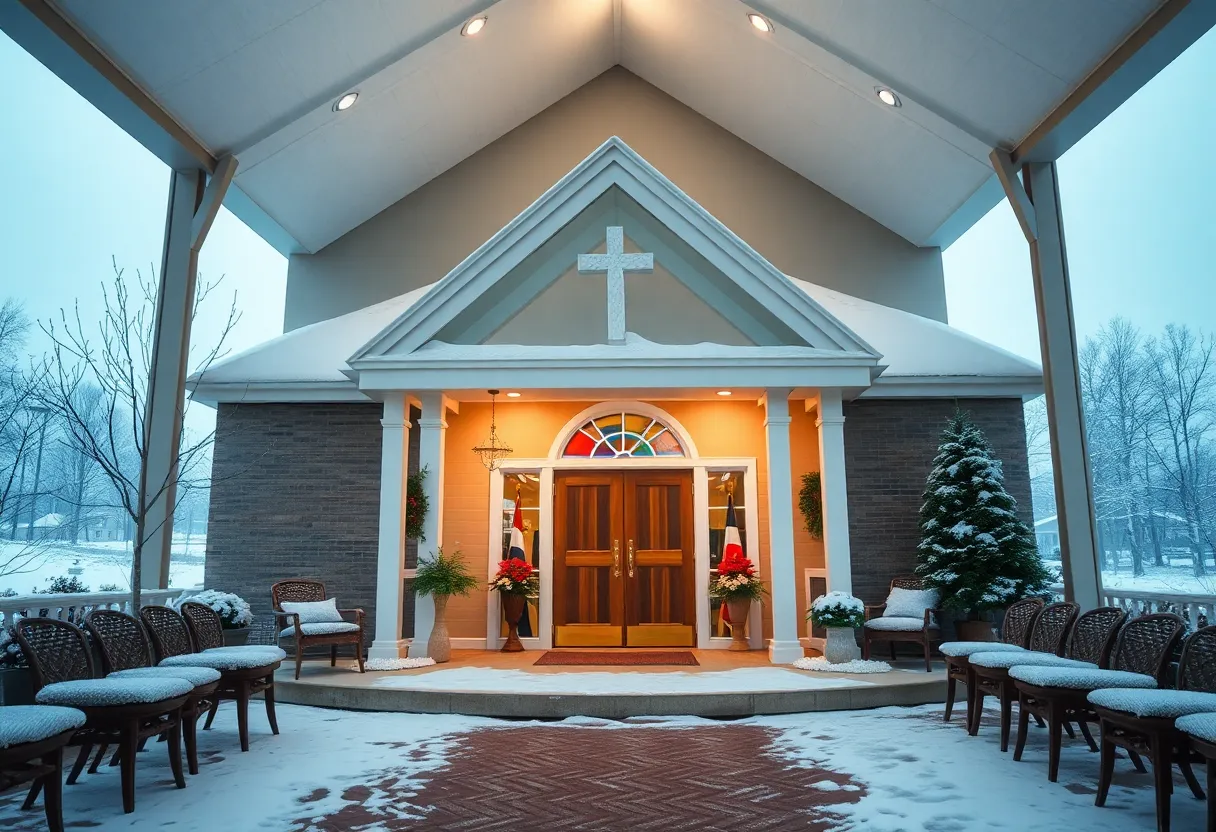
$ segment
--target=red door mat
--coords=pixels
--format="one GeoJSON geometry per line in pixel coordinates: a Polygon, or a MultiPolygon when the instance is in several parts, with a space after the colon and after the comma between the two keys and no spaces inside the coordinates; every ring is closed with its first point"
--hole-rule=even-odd
{"type": "Polygon", "coordinates": [[[547,651],[533,665],[538,666],[649,666],[664,665],[697,666],[700,664],[691,651],[667,651],[639,652],[623,651],[603,652],[581,651],[547,651]]]}

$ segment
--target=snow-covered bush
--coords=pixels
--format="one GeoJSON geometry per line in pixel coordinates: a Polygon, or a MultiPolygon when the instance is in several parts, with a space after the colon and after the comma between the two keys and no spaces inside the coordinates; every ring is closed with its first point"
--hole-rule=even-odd
{"type": "Polygon", "coordinates": [[[235,594],[214,590],[206,590],[190,595],[184,595],[173,602],[173,608],[178,609],[183,602],[193,602],[207,605],[219,615],[223,629],[234,629],[248,626],[253,620],[253,615],[249,603],[235,594]]]}
{"type": "Polygon", "coordinates": [[[22,668],[28,666],[20,644],[16,639],[11,628],[5,627],[0,630],[0,669],[22,668]]]}
{"type": "Polygon", "coordinates": [[[836,591],[817,597],[812,604],[807,616],[816,627],[839,627],[856,628],[863,625],[865,618],[864,603],[859,599],[847,593],[836,591]]]}

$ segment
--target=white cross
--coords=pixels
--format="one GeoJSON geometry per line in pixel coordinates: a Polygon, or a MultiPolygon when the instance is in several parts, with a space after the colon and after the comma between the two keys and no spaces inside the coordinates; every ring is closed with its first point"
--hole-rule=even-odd
{"type": "Polygon", "coordinates": [[[620,344],[625,342],[625,293],[624,276],[626,272],[652,272],[654,265],[654,253],[625,253],[623,228],[618,226],[607,227],[606,254],[579,254],[577,266],[580,274],[607,272],[607,318],[609,343],[620,344]]]}

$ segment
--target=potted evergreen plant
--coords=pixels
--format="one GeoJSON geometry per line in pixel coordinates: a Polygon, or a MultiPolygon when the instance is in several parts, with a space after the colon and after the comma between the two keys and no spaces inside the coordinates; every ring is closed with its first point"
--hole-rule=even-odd
{"type": "Polygon", "coordinates": [[[990,613],[1018,599],[1044,593],[1055,576],[1041,561],[1033,535],[1017,515],[1017,503],[1005,488],[1001,462],[996,458],[984,434],[961,410],[952,417],[945,429],[926,484],[920,516],[921,541],[918,547],[916,574],[924,580],[926,588],[940,590],[943,608],[967,616],[955,624],[957,639],[980,641],[995,639],[990,613]]]}
{"type": "Polygon", "coordinates": [[[865,607],[862,601],[848,593],[833,591],[816,598],[807,614],[813,625],[824,628],[826,633],[824,657],[830,664],[841,664],[859,659],[861,655],[854,631],[863,625],[865,618],[865,607]]]}
{"type": "Polygon", "coordinates": [[[10,628],[5,627],[0,630],[0,706],[15,705],[34,705],[33,683],[31,673],[20,645],[10,628]]]}
{"type": "Polygon", "coordinates": [[[450,661],[451,651],[450,638],[446,621],[446,607],[449,598],[454,595],[467,596],[478,584],[477,579],[472,575],[459,550],[447,555],[440,546],[429,560],[420,558],[413,586],[416,595],[434,597],[434,621],[427,646],[427,655],[437,663],[450,661]]]}
{"type": "Polygon", "coordinates": [[[251,608],[247,601],[235,594],[216,590],[206,590],[194,594],[181,596],[174,603],[175,608],[186,601],[204,604],[216,612],[220,619],[224,644],[228,646],[247,644],[249,634],[249,626],[253,620],[251,608]]]}

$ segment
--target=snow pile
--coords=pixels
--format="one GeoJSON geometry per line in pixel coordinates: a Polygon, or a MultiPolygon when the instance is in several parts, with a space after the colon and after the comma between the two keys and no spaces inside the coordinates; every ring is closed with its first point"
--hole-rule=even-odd
{"type": "MultiPolygon", "coordinates": [[[[371,671],[393,671],[418,668],[435,665],[435,660],[431,658],[396,658],[392,659],[369,659],[364,662],[365,669],[371,671]]],[[[357,665],[352,665],[351,669],[357,672],[359,669],[357,665]]]]}
{"type": "Polygon", "coordinates": [[[804,657],[793,662],[792,666],[799,669],[813,671],[843,673],[865,674],[890,672],[892,668],[890,664],[882,661],[870,660],[853,660],[848,662],[833,664],[823,657],[816,657],[810,658],[804,657]]]}

